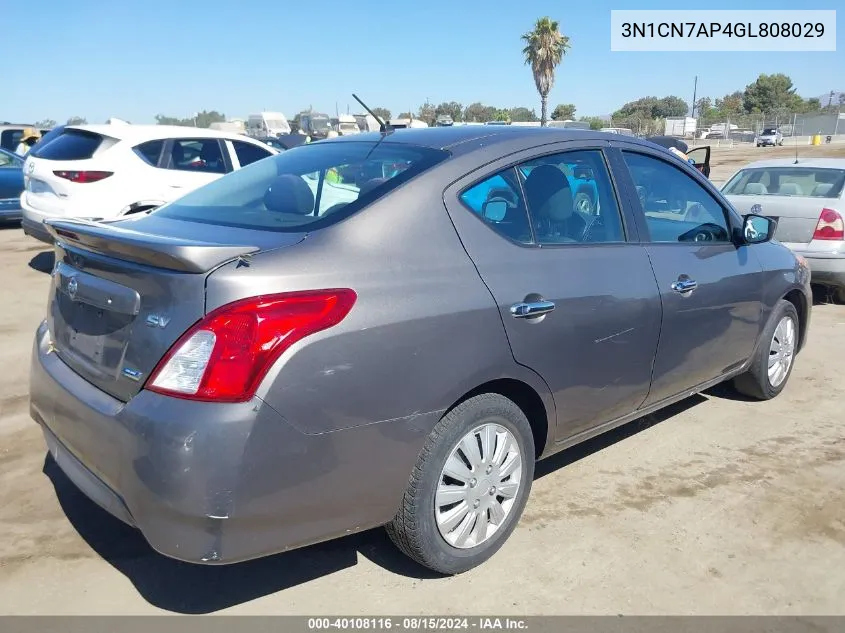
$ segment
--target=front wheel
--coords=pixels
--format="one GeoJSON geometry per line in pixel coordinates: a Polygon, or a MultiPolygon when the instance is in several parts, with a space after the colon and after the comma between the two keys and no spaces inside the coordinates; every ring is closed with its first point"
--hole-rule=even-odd
{"type": "Polygon", "coordinates": [[[768,400],[777,396],[785,387],[792,370],[797,349],[799,332],[799,320],[797,312],[793,304],[785,300],[779,300],[763,333],[752,363],[748,371],[734,379],[734,386],[741,393],[757,400],[768,400]]]}
{"type": "Polygon", "coordinates": [[[422,565],[442,574],[457,574],[478,566],[495,554],[513,531],[522,513],[529,495],[534,472],[535,453],[532,431],[525,415],[514,402],[498,394],[483,394],[466,400],[444,416],[428,437],[412,473],[398,513],[386,529],[391,539],[401,551],[422,565]]]}

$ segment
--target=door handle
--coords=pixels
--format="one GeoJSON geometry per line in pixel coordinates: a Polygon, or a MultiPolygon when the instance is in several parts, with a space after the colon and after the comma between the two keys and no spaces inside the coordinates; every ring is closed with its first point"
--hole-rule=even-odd
{"type": "Polygon", "coordinates": [[[510,307],[510,313],[515,318],[528,318],[535,317],[549,313],[555,309],[555,302],[547,301],[536,301],[532,302],[522,302],[514,304],[510,307]]]}
{"type": "Polygon", "coordinates": [[[683,280],[679,280],[671,284],[671,288],[675,291],[682,294],[689,293],[697,287],[697,281],[689,279],[685,279],[683,280]]]}

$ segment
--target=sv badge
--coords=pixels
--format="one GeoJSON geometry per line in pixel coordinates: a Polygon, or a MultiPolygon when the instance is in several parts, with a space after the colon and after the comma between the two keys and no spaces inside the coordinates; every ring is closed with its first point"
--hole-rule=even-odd
{"type": "Polygon", "coordinates": [[[153,328],[157,327],[162,329],[166,327],[170,321],[171,317],[164,315],[149,314],[146,318],[146,325],[153,328]]]}

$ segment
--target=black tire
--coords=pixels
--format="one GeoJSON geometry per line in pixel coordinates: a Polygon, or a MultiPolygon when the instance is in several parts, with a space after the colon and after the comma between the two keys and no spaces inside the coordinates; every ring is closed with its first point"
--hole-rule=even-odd
{"type": "Polygon", "coordinates": [[[766,326],[762,333],[751,365],[747,372],[733,379],[734,388],[742,394],[758,400],[769,400],[780,394],[788,382],[794,365],[794,357],[799,342],[800,322],[797,312],[793,304],[785,300],[780,300],[776,305],[766,326]],[[778,324],[785,317],[789,317],[793,320],[795,328],[795,346],[793,350],[793,358],[785,377],[779,385],[775,386],[771,384],[768,374],[768,365],[771,343],[778,324]]]}
{"type": "Polygon", "coordinates": [[[839,305],[845,304],[845,288],[836,288],[833,292],[833,301],[839,305]]]}
{"type": "Polygon", "coordinates": [[[420,564],[439,573],[453,575],[467,571],[483,563],[495,554],[511,534],[521,516],[529,495],[534,474],[535,452],[532,430],[524,413],[514,402],[498,394],[489,393],[476,396],[465,401],[446,414],[435,427],[427,439],[412,473],[398,513],[386,527],[389,537],[402,552],[420,564]],[[521,457],[520,486],[510,511],[494,534],[487,540],[476,546],[464,549],[451,546],[440,533],[435,516],[435,496],[443,467],[452,451],[465,435],[480,425],[491,421],[507,429],[514,437],[519,448],[521,457]]]}

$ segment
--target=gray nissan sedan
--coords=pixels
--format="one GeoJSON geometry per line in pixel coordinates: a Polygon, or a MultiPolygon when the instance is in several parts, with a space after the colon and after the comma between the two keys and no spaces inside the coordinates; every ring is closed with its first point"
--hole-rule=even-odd
{"type": "Polygon", "coordinates": [[[31,410],[55,462],[80,489],[109,512],[141,531],[154,549],[168,556],[193,563],[230,564],[384,525],[399,548],[421,564],[446,575],[467,571],[494,555],[513,531],[529,498],[535,461],[726,380],[756,400],[773,398],[783,390],[807,334],[812,306],[807,263],[771,238],[776,223],[758,215],[740,216],[702,174],[655,144],[620,135],[544,128],[469,126],[370,133],[309,144],[257,162],[151,212],[111,222],[49,219],[56,252],[47,318],[36,331],[31,372],[31,410]]]}

